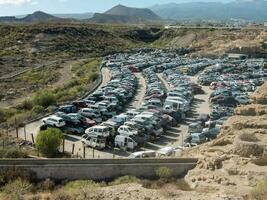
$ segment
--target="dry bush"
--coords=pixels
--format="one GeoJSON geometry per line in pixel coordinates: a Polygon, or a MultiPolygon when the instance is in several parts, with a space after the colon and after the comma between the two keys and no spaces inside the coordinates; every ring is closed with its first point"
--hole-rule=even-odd
{"type": "Polygon", "coordinates": [[[7,199],[13,200],[17,200],[21,199],[22,195],[26,194],[26,193],[31,191],[33,187],[31,183],[25,180],[19,179],[12,181],[7,183],[6,185],[2,187],[2,191],[7,199]]]}
{"type": "Polygon", "coordinates": [[[51,191],[55,188],[55,182],[54,181],[50,179],[47,179],[41,183],[41,189],[45,191],[48,191],[46,190],[51,191]]]}
{"type": "Polygon", "coordinates": [[[20,169],[15,167],[13,168],[5,168],[0,170],[0,174],[1,180],[0,185],[5,185],[6,183],[14,181],[18,179],[24,180],[33,183],[31,182],[35,182],[36,178],[36,174],[33,172],[29,170],[25,169],[20,169]]]}
{"type": "Polygon", "coordinates": [[[259,141],[257,137],[253,134],[248,133],[244,133],[238,136],[240,137],[238,137],[241,141],[252,142],[258,142],[259,141]]]}
{"type": "Polygon", "coordinates": [[[260,166],[267,166],[267,155],[265,155],[263,156],[252,160],[253,163],[260,166]]]}
{"type": "Polygon", "coordinates": [[[249,142],[245,141],[237,140],[234,145],[234,153],[238,155],[243,157],[258,156],[262,156],[264,152],[264,146],[257,142],[249,142]]]}
{"type": "Polygon", "coordinates": [[[139,183],[140,181],[139,179],[133,176],[123,176],[121,177],[120,177],[114,180],[113,182],[109,183],[110,186],[115,185],[125,184],[130,183],[139,183]]]}
{"type": "Polygon", "coordinates": [[[67,192],[62,189],[56,191],[53,193],[52,192],[51,199],[54,200],[74,200],[73,196],[67,192]]]}

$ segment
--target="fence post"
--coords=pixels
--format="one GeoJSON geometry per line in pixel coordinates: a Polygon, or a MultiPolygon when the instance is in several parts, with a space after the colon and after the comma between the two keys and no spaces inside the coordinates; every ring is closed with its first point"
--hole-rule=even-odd
{"type": "Polygon", "coordinates": [[[72,154],[74,154],[75,144],[74,142],[72,145],[72,154]]]}
{"type": "Polygon", "coordinates": [[[35,144],[35,141],[33,133],[32,135],[31,133],[32,143],[35,144]]]}
{"type": "Polygon", "coordinates": [[[95,155],[94,147],[93,149],[93,159],[94,157],[94,153],[95,155]]]}
{"type": "Polygon", "coordinates": [[[26,126],[24,124],[24,139],[26,142],[26,126]]]}
{"type": "Polygon", "coordinates": [[[8,137],[9,131],[9,124],[7,124],[7,132],[6,133],[8,137]]]}
{"type": "Polygon", "coordinates": [[[17,139],[19,136],[18,131],[18,127],[16,127],[16,135],[17,139]]]}
{"type": "Polygon", "coordinates": [[[85,160],[85,144],[83,147],[83,157],[85,160]]]}
{"type": "Polygon", "coordinates": [[[65,137],[63,140],[63,154],[65,151],[65,137]]]}

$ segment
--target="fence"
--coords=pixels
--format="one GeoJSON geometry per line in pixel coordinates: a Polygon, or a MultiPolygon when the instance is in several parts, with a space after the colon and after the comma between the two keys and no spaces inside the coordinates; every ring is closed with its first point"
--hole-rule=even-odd
{"type": "Polygon", "coordinates": [[[92,160],[70,159],[45,159],[41,160],[33,159],[12,159],[0,160],[0,170],[8,169],[25,170],[23,169],[29,170],[35,173],[38,179],[44,179],[49,178],[57,180],[81,180],[85,179],[96,180],[107,180],[116,178],[122,176],[128,175],[135,176],[139,178],[146,178],[151,179],[156,178],[156,171],[161,167],[165,167],[169,168],[171,172],[173,177],[180,177],[184,176],[187,172],[195,167],[198,160],[189,158],[187,159],[100,159],[92,160]]]}

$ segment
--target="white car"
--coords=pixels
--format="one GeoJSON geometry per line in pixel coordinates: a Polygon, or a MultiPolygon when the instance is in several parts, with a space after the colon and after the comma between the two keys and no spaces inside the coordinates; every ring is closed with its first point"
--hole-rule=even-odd
{"type": "Polygon", "coordinates": [[[128,136],[137,135],[138,133],[138,131],[134,129],[129,126],[123,125],[124,126],[120,126],[118,129],[118,133],[121,135],[128,136]]]}
{"type": "Polygon", "coordinates": [[[91,136],[95,136],[108,137],[110,134],[109,128],[105,126],[94,126],[85,130],[85,133],[91,136]]]}
{"type": "Polygon", "coordinates": [[[55,127],[62,127],[66,125],[65,121],[61,118],[53,115],[54,116],[50,116],[42,119],[42,122],[47,125],[49,125],[55,127]]]}

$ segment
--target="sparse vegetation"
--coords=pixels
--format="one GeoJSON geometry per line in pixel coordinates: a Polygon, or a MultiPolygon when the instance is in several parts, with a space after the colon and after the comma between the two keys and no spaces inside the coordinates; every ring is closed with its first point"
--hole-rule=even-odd
{"type": "Polygon", "coordinates": [[[28,156],[26,152],[18,148],[12,147],[10,148],[5,148],[0,150],[0,158],[27,158],[28,156]]]}
{"type": "Polygon", "coordinates": [[[172,174],[172,170],[170,168],[166,167],[161,167],[157,169],[155,173],[156,173],[156,174],[161,180],[166,181],[166,182],[170,180],[172,174]]]}
{"type": "Polygon", "coordinates": [[[36,146],[39,151],[43,154],[48,157],[53,157],[58,154],[58,150],[63,138],[63,133],[58,129],[52,128],[50,128],[44,131],[40,131],[36,139],[36,146]]]}
{"type": "Polygon", "coordinates": [[[19,179],[12,181],[7,183],[6,185],[2,187],[2,191],[7,199],[14,200],[20,200],[22,195],[23,195],[28,192],[30,192],[33,187],[32,184],[25,180],[19,179]]]}
{"type": "Polygon", "coordinates": [[[37,105],[44,107],[47,107],[56,103],[56,97],[51,91],[47,90],[42,90],[38,92],[34,98],[34,102],[36,106],[37,105]]]}
{"type": "Polygon", "coordinates": [[[109,185],[117,185],[129,183],[140,183],[141,181],[141,180],[133,176],[124,176],[120,177],[114,180],[113,182],[109,183],[109,185]]]}
{"type": "Polygon", "coordinates": [[[256,200],[265,200],[267,196],[267,179],[266,177],[263,181],[259,182],[255,188],[251,191],[252,198],[256,200]]]}

